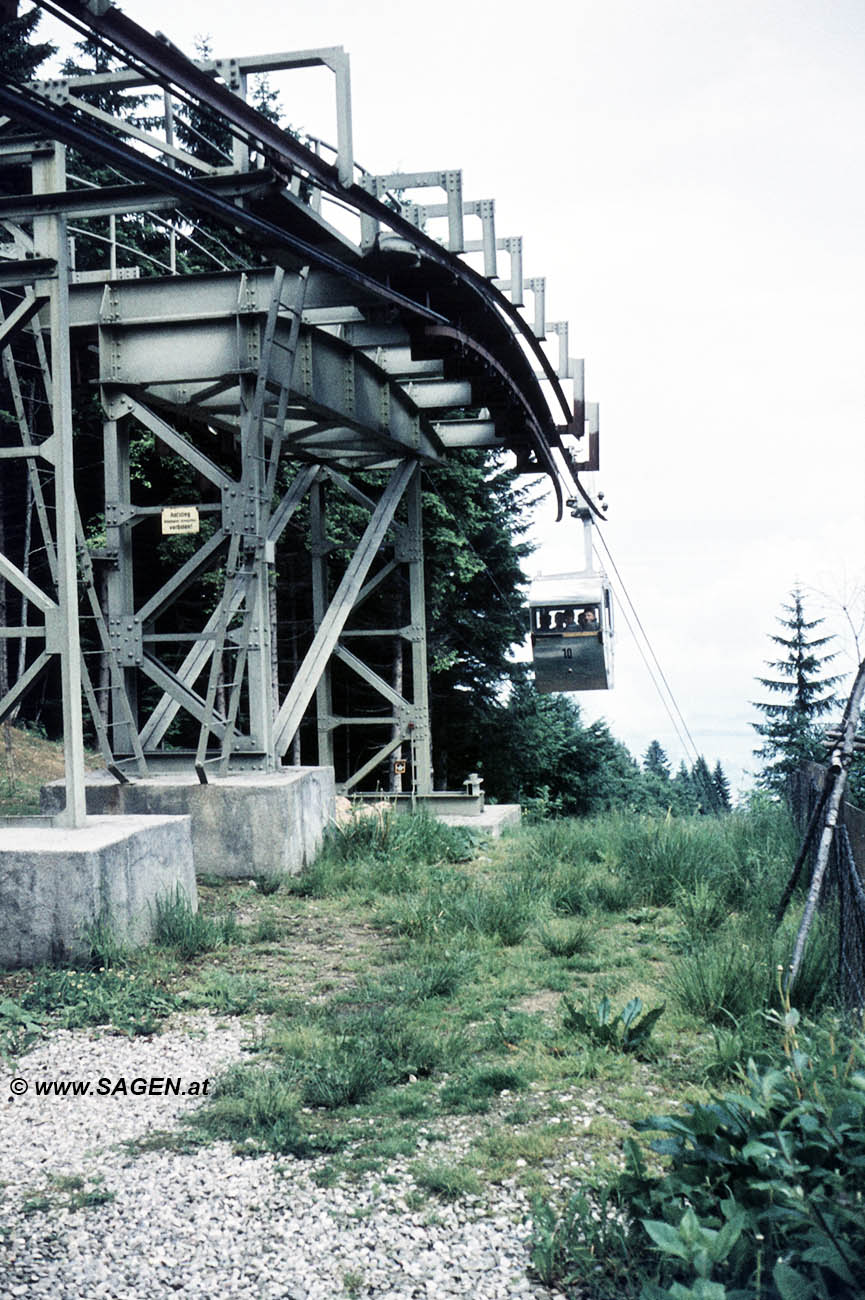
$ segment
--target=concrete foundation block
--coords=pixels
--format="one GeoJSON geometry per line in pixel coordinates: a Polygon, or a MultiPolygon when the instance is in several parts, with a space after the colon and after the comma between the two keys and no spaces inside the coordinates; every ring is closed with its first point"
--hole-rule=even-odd
{"type": "MultiPolygon", "coordinates": [[[[87,811],[96,815],[187,815],[191,818],[194,861],[196,873],[240,878],[271,874],[297,874],[317,855],[326,826],[336,814],[333,769],[317,767],[292,767],[275,773],[241,772],[224,777],[214,777],[203,786],[193,773],[158,775],[120,784],[106,772],[87,775],[86,793],[87,811]]],[[[61,781],[42,788],[41,801],[43,812],[54,812],[65,805],[65,792],[61,781]]]]}
{"type": "Polygon", "coordinates": [[[99,922],[107,923],[118,942],[129,947],[143,946],[153,938],[156,901],[182,890],[194,910],[197,906],[190,819],[182,816],[91,818],[80,830],[21,824],[0,826],[0,965],[12,967],[65,962],[88,953],[88,930],[99,922]]]}
{"type": "Polygon", "coordinates": [[[518,828],[521,823],[521,805],[487,804],[481,813],[476,814],[466,813],[436,813],[438,820],[450,825],[462,826],[488,835],[492,838],[499,838],[505,828],[518,828]]]}

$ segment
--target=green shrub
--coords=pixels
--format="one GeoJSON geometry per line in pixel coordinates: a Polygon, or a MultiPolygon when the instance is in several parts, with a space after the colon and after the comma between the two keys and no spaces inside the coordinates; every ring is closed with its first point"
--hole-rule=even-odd
{"type": "Polygon", "coordinates": [[[783,1016],[784,1053],[777,1068],[762,1068],[749,1061],[739,1091],[725,1093],[677,1115],[660,1115],[634,1124],[639,1133],[658,1134],[648,1146],[665,1161],[664,1172],[651,1174],[635,1140],[626,1142],[627,1168],[614,1184],[602,1216],[596,1198],[584,1193],[587,1212],[557,1218],[547,1205],[536,1212],[533,1259],[557,1277],[585,1287],[589,1295],[612,1295],[625,1256],[632,1285],[641,1281],[640,1300],[678,1297],[682,1300],[857,1300],[865,1291],[865,1037],[859,1029],[853,1035],[817,1033],[809,1043],[800,1036],[798,1013],[787,1009],[783,1016]],[[585,1252],[586,1233],[602,1218],[615,1244],[606,1258],[585,1252]]]}

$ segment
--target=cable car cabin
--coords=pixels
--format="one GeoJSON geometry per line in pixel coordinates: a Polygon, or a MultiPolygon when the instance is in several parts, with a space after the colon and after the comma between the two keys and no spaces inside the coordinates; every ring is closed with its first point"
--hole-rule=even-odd
{"type": "Polygon", "coordinates": [[[529,593],[532,646],[536,689],[543,693],[610,689],[613,683],[613,627],[611,589],[605,575],[597,572],[539,577],[533,580],[529,593]]]}

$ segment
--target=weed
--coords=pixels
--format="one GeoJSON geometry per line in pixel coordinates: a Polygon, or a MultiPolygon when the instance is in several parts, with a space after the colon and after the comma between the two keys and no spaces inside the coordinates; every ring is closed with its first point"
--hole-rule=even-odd
{"type": "Polygon", "coordinates": [[[279,891],[286,882],[286,873],[280,871],[259,873],[250,878],[250,882],[261,895],[266,896],[272,895],[279,891]]]}
{"type": "Polygon", "coordinates": [[[634,900],[631,883],[625,875],[614,872],[605,874],[598,873],[593,876],[588,897],[591,905],[603,911],[614,912],[624,911],[631,906],[634,900]]]}
{"type": "Polygon", "coordinates": [[[19,1055],[23,1054],[44,1029],[42,1019],[31,1010],[8,998],[3,998],[0,1002],[0,1060],[6,1066],[11,1066],[13,1059],[19,1055]]]}
{"type": "Polygon", "coordinates": [[[561,1000],[564,1008],[563,1025],[567,1031],[579,1033],[599,1046],[638,1054],[647,1047],[654,1025],[665,1010],[665,1004],[643,1014],[643,1003],[639,997],[634,997],[617,1014],[613,1014],[610,999],[605,995],[593,1010],[587,1005],[578,1010],[566,997],[561,1000]]]}
{"type": "Polygon", "coordinates": [[[587,920],[580,920],[567,922],[558,920],[539,927],[538,937],[545,951],[552,957],[567,958],[588,953],[593,946],[597,927],[587,920]]]}
{"type": "Polygon", "coordinates": [[[718,931],[727,919],[728,907],[711,882],[699,877],[690,887],[680,886],[675,895],[675,906],[684,926],[689,944],[693,945],[701,942],[718,931]]]}
{"type": "Polygon", "coordinates": [[[418,1084],[392,1088],[377,1097],[377,1109],[404,1119],[427,1117],[433,1110],[427,1092],[420,1090],[428,1085],[418,1084]]]}
{"type": "Polygon", "coordinates": [[[270,982],[266,978],[234,973],[219,969],[206,973],[199,986],[193,988],[187,996],[187,1002],[193,1006],[209,1007],[223,1015],[243,1015],[254,1011],[265,1012],[274,1010],[278,1002],[272,995],[270,982]]]}
{"type": "Polygon", "coordinates": [[[411,962],[402,963],[398,969],[377,980],[368,980],[361,985],[361,992],[370,1002],[393,1001],[415,1004],[434,998],[451,996],[472,973],[476,965],[475,953],[430,949],[411,962]]]}
{"type": "Polygon", "coordinates": [[[481,1192],[481,1184],[476,1174],[464,1164],[440,1163],[435,1165],[429,1164],[417,1164],[412,1167],[411,1172],[418,1187],[436,1196],[442,1201],[453,1202],[468,1197],[478,1197],[481,1192]]]}
{"type": "Polygon", "coordinates": [[[349,1270],[343,1276],[343,1284],[346,1296],[351,1297],[357,1297],[361,1295],[363,1284],[363,1274],[358,1270],[349,1270]]]}
{"type": "Polygon", "coordinates": [[[334,1109],[364,1101],[377,1090],[381,1082],[381,1074],[378,1061],[372,1054],[366,1053],[359,1056],[352,1045],[347,1044],[334,1047],[325,1058],[316,1062],[307,1062],[298,1073],[298,1082],[302,1092],[303,1101],[308,1105],[328,1109],[334,1109]]]}
{"type": "Polygon", "coordinates": [[[743,937],[741,930],[729,928],[704,941],[697,951],[687,953],[673,962],[667,976],[668,987],[682,1009],[706,1023],[727,1027],[731,1020],[738,1022],[766,1008],[770,994],[769,969],[771,962],[771,946],[767,955],[766,943],[743,937]]]}
{"type": "Polygon", "coordinates": [[[209,1137],[232,1141],[250,1150],[269,1150],[281,1154],[307,1156],[314,1153],[315,1147],[302,1127],[298,1115],[299,1105],[297,1092],[290,1080],[279,1070],[235,1065],[217,1081],[213,1092],[204,1106],[193,1113],[186,1122],[209,1137]]]}
{"type": "Polygon", "coordinates": [[[233,912],[210,917],[199,911],[193,911],[187,898],[178,886],[170,896],[156,901],[154,942],[157,946],[172,950],[181,960],[187,960],[200,954],[236,942],[240,936],[233,912]]]}
{"type": "Polygon", "coordinates": [[[443,1110],[452,1113],[483,1113],[489,1109],[490,1099],[503,1092],[519,1091],[526,1086],[525,1077],[518,1071],[505,1067],[492,1066],[475,1069],[469,1074],[448,1080],[440,1091],[440,1103],[443,1110]]]}
{"type": "Polygon", "coordinates": [[[277,918],[272,915],[268,915],[260,918],[254,927],[247,935],[250,942],[267,943],[274,943],[281,937],[282,929],[277,918]]]}
{"type": "Polygon", "coordinates": [[[541,882],[552,910],[556,915],[576,916],[583,915],[590,910],[593,893],[592,877],[588,868],[560,867],[541,882]]]}
{"type": "Polygon", "coordinates": [[[312,1182],[317,1186],[321,1188],[327,1188],[335,1186],[339,1182],[340,1173],[339,1169],[332,1163],[327,1163],[316,1168],[310,1175],[312,1182]]]}
{"type": "Polygon", "coordinates": [[[51,1018],[52,1022],[66,1028],[108,1024],[128,1035],[148,1035],[156,1032],[162,1022],[176,1007],[176,998],[169,991],[134,971],[114,970],[95,971],[77,970],[45,970],[38,973],[22,995],[21,1004],[26,1010],[51,1018]]]}
{"type": "Polygon", "coordinates": [[[591,1295],[599,1300],[630,1300],[640,1295],[641,1275],[647,1251],[634,1248],[629,1223],[615,1187],[607,1185],[594,1190],[579,1190],[558,1213],[549,1203],[539,1200],[535,1202],[533,1213],[533,1233],[530,1246],[531,1271],[547,1286],[568,1289],[579,1284],[591,1286],[591,1295]]]}
{"type": "Polygon", "coordinates": [[[771,1051],[772,1032],[765,1011],[752,1012],[737,1022],[731,1018],[728,1025],[712,1025],[713,1044],[705,1070],[705,1080],[710,1081],[731,1078],[740,1074],[742,1062],[752,1059],[762,1064],[767,1064],[771,1051]]]}
{"type": "Polygon", "coordinates": [[[458,934],[487,938],[504,947],[515,947],[524,938],[541,903],[520,878],[507,880],[503,885],[486,887],[456,877],[447,882],[435,881],[427,890],[408,898],[392,909],[386,916],[401,932],[429,943],[458,934]]]}
{"type": "Polygon", "coordinates": [[[57,1175],[47,1174],[49,1186],[44,1193],[28,1197],[23,1200],[21,1207],[23,1213],[30,1214],[61,1209],[71,1211],[105,1205],[115,1199],[115,1193],[100,1186],[101,1178],[93,1179],[93,1185],[88,1187],[85,1178],[80,1175],[57,1175]]]}
{"type": "Polygon", "coordinates": [[[122,966],[128,964],[128,951],[117,938],[109,922],[102,918],[87,930],[85,938],[89,945],[89,952],[85,965],[91,969],[105,969],[122,966]]]}

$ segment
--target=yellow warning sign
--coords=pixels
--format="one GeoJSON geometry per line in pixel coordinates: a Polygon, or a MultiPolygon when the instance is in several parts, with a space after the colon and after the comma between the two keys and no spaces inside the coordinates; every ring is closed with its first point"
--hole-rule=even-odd
{"type": "Polygon", "coordinates": [[[198,508],[193,506],[177,506],[164,508],[161,513],[161,530],[163,535],[197,534],[200,529],[198,508]]]}

